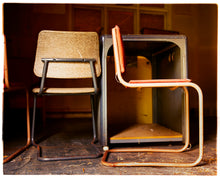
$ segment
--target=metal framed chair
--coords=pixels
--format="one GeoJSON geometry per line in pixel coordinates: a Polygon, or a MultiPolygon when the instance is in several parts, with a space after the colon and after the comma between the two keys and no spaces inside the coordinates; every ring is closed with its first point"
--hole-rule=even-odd
{"type": "Polygon", "coordinates": [[[99,53],[99,41],[98,36],[96,32],[85,32],[63,31],[54,31],[44,30],[39,33],[34,68],[34,72],[36,76],[41,77],[41,81],[40,88],[35,88],[32,90],[34,95],[33,121],[32,126],[32,133],[31,138],[32,144],[36,146],[38,150],[38,160],[43,161],[69,160],[74,159],[98,158],[101,154],[100,151],[96,148],[94,144],[97,140],[96,133],[95,109],[94,100],[98,92],[97,77],[101,75],[101,71],[99,53]],[[95,153],[90,155],[77,156],[57,157],[43,157],[42,154],[41,146],[35,142],[35,128],[36,106],[38,96],[50,96],[52,95],[90,95],[91,101],[92,114],[93,134],[93,140],[91,143],[95,150],[95,153]],[[92,80],[93,86],[89,87],[75,88],[47,88],[45,85],[45,80],[49,78],[64,79],[74,79],[91,78],[92,80]]]}
{"type": "Polygon", "coordinates": [[[164,149],[148,148],[118,148],[106,150],[103,156],[102,161],[103,165],[116,167],[114,166],[167,166],[182,167],[186,167],[195,166],[199,164],[202,159],[203,153],[203,95],[201,90],[199,86],[192,82],[188,79],[163,79],[141,80],[131,80],[128,82],[123,79],[122,75],[125,71],[125,58],[122,38],[120,32],[120,28],[116,25],[112,30],[113,48],[114,52],[115,68],[115,74],[117,81],[127,88],[138,88],[147,87],[154,88],[166,87],[175,89],[178,88],[182,88],[185,93],[185,100],[184,98],[185,104],[185,144],[182,148],[178,149],[162,148],[164,149]],[[155,152],[174,153],[178,153],[182,152],[186,150],[189,144],[189,97],[187,87],[191,87],[195,89],[198,93],[199,115],[199,154],[197,158],[194,162],[187,163],[167,162],[109,162],[107,161],[109,153],[138,152],[155,152]]]}
{"type": "Polygon", "coordinates": [[[30,123],[29,105],[29,92],[27,88],[24,84],[20,83],[11,83],[9,80],[8,69],[7,52],[6,43],[6,39],[4,35],[4,93],[7,92],[11,92],[24,91],[24,92],[26,99],[26,114],[27,132],[27,140],[26,145],[22,147],[9,156],[4,159],[3,162],[4,163],[6,163],[10,161],[24,151],[31,145],[31,140],[30,123]]]}

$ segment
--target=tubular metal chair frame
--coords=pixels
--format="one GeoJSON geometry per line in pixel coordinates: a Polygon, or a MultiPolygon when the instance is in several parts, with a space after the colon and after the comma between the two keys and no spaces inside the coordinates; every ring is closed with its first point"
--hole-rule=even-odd
{"type": "MultiPolygon", "coordinates": [[[[96,117],[95,108],[95,98],[99,91],[97,84],[97,78],[95,70],[95,65],[96,59],[90,58],[85,58],[81,57],[83,58],[41,58],[40,60],[42,61],[43,65],[41,76],[40,75],[41,79],[40,88],[37,88],[37,90],[33,89],[34,96],[33,117],[32,127],[31,140],[32,144],[38,149],[37,158],[40,161],[57,161],[68,160],[85,159],[99,158],[102,154],[98,148],[93,144],[95,144],[97,140],[96,131],[96,126],[95,115],[96,117]],[[92,147],[94,147],[95,153],[88,155],[73,156],[57,157],[48,157],[42,156],[42,147],[38,144],[35,141],[35,125],[36,115],[37,97],[40,96],[51,96],[53,95],[58,95],[62,96],[69,95],[90,95],[91,104],[92,112],[93,137],[93,139],[91,143],[92,147]],[[70,91],[66,90],[62,91],[50,90],[50,88],[45,88],[45,83],[49,69],[50,64],[54,64],[55,63],[85,63],[89,63],[91,72],[91,77],[88,78],[92,78],[93,87],[89,88],[89,90],[84,91],[82,90],[83,88],[78,91],[70,91]]],[[[70,77],[73,78],[75,77],[70,77]]]]}
{"type": "Polygon", "coordinates": [[[31,137],[30,124],[30,120],[29,103],[29,92],[27,88],[23,85],[20,84],[13,86],[12,87],[9,81],[8,72],[7,54],[6,44],[6,40],[4,36],[4,65],[5,83],[5,87],[4,92],[13,92],[21,90],[25,91],[26,99],[26,115],[27,133],[27,138],[26,145],[22,147],[3,160],[3,163],[6,163],[10,161],[17,156],[27,149],[31,144],[31,137]]]}
{"type": "Polygon", "coordinates": [[[122,77],[121,73],[125,72],[123,68],[124,58],[122,40],[119,27],[115,26],[112,30],[113,45],[114,53],[116,75],[117,79],[120,83],[126,87],[131,88],[137,88],[148,87],[152,88],[161,87],[175,88],[181,87],[185,93],[185,105],[186,103],[185,111],[186,115],[185,122],[185,144],[182,148],[178,149],[162,149],[140,148],[122,148],[106,150],[103,156],[102,160],[102,164],[109,166],[115,167],[120,166],[166,166],[179,167],[189,167],[198,165],[202,159],[203,153],[203,96],[202,91],[198,85],[192,82],[188,79],[166,79],[144,80],[137,80],[126,82],[122,77]],[[107,161],[109,153],[132,152],[156,152],[173,153],[177,153],[182,152],[186,150],[189,144],[189,97],[187,87],[191,87],[195,89],[198,95],[199,115],[199,153],[197,159],[193,162],[187,163],[165,162],[109,162],[107,161]]]}
{"type": "Polygon", "coordinates": [[[90,95],[91,97],[92,114],[93,130],[93,139],[91,143],[93,145],[97,140],[95,122],[94,103],[94,98],[95,96],[98,92],[97,83],[97,79],[95,73],[94,65],[95,59],[66,59],[58,58],[60,59],[52,58],[45,58],[47,59],[42,59],[42,62],[44,62],[43,73],[42,71],[42,76],[39,93],[34,94],[34,103],[32,129],[31,140],[33,145],[37,147],[38,151],[38,160],[43,161],[53,161],[64,160],[81,159],[85,159],[96,158],[100,156],[101,156],[101,154],[95,146],[94,147],[96,150],[96,154],[90,155],[75,156],[61,157],[52,158],[50,157],[43,157],[42,154],[42,149],[40,145],[36,143],[34,138],[35,130],[35,122],[36,112],[37,96],[42,96],[61,95],[90,95]],[[95,91],[84,93],[44,93],[44,86],[47,73],[47,70],[50,62],[89,62],[92,74],[94,90],[95,91]]]}

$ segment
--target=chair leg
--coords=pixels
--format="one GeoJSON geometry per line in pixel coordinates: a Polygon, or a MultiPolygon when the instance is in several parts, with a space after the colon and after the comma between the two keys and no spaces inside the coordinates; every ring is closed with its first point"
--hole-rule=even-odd
{"type": "Polygon", "coordinates": [[[37,97],[35,94],[34,96],[33,111],[32,126],[31,141],[34,146],[38,145],[35,143],[34,135],[35,133],[35,125],[36,115],[36,111],[37,97]]]}
{"type": "Polygon", "coordinates": [[[37,159],[40,161],[62,161],[69,160],[86,159],[91,159],[100,157],[102,154],[94,144],[94,143],[96,140],[96,136],[95,119],[95,111],[93,110],[94,108],[94,99],[91,99],[92,111],[93,109],[92,113],[93,119],[92,118],[93,126],[93,141],[91,143],[95,150],[95,154],[87,155],[74,156],[58,157],[46,157],[42,156],[42,147],[34,141],[35,124],[36,114],[36,96],[35,94],[34,101],[33,115],[32,132],[32,137],[31,135],[32,144],[36,147],[37,147],[38,152],[37,153],[37,159]]]}
{"type": "Polygon", "coordinates": [[[95,143],[97,141],[96,128],[96,124],[95,120],[96,116],[96,111],[95,113],[96,110],[95,105],[96,107],[95,100],[95,96],[93,95],[90,96],[91,103],[92,117],[93,132],[93,139],[92,143],[95,143]]]}
{"type": "Polygon", "coordinates": [[[30,120],[29,105],[29,94],[28,89],[25,89],[26,97],[26,114],[27,130],[27,140],[26,145],[19,149],[15,152],[5,159],[4,158],[3,163],[6,163],[10,161],[18,155],[24,151],[31,145],[30,136],[30,120]]]}
{"type": "MultiPolygon", "coordinates": [[[[170,149],[134,149],[136,148],[130,149],[111,149],[106,151],[103,156],[102,161],[101,161],[103,165],[114,167],[118,167],[125,166],[127,167],[132,166],[155,166],[174,167],[190,167],[195,166],[199,164],[202,158],[203,152],[203,99],[202,92],[198,85],[197,85],[193,83],[189,83],[191,84],[187,86],[193,87],[196,90],[198,94],[199,114],[199,155],[195,161],[191,163],[171,163],[163,162],[165,163],[159,162],[107,162],[108,154],[110,153],[129,152],[176,152],[180,152],[178,151],[174,151],[170,149]]],[[[186,94],[185,99],[186,104],[186,108],[188,111],[188,92],[185,86],[183,86],[183,88],[186,94]]],[[[189,131],[189,123],[188,116],[186,118],[186,124],[187,134],[189,131]]],[[[186,144],[185,145],[181,151],[183,151],[187,149],[186,144]]],[[[185,115],[189,114],[187,110],[185,115]]],[[[186,134],[186,139],[190,138],[189,137],[188,138],[186,134]]],[[[189,140],[185,141],[188,142],[189,140]]]]}

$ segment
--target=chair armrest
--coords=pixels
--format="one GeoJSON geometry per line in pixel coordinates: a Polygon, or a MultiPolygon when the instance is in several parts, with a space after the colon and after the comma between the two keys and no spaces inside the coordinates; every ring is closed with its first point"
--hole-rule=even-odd
{"type": "Polygon", "coordinates": [[[96,61],[96,59],[88,58],[44,58],[40,59],[44,62],[46,61],[51,62],[87,62],[94,61],[92,62],[96,61]]]}
{"type": "Polygon", "coordinates": [[[91,72],[92,72],[93,85],[95,89],[95,93],[97,93],[98,92],[97,81],[95,73],[95,69],[94,64],[96,61],[96,59],[88,58],[41,58],[42,62],[44,62],[44,65],[42,73],[42,77],[40,86],[40,90],[38,94],[41,95],[43,92],[44,85],[47,73],[49,63],[52,62],[86,62],[90,63],[91,72]]]}

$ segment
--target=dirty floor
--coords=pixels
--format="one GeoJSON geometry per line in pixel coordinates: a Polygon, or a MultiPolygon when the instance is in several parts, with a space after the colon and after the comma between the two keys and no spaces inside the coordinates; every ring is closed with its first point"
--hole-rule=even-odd
{"type": "MultiPolygon", "coordinates": [[[[205,128],[204,156],[202,161],[199,166],[186,168],[166,167],[107,167],[101,164],[101,157],[96,159],[86,159],[62,161],[58,161],[42,162],[37,160],[37,149],[33,146],[30,147],[25,151],[10,162],[3,165],[3,174],[8,175],[217,175],[217,165],[216,142],[216,129],[213,123],[212,128],[205,128]]],[[[49,121],[44,129],[39,129],[39,135],[37,135],[37,140],[43,147],[43,156],[59,156],[77,155],[90,153],[93,151],[89,143],[92,139],[91,129],[91,119],[83,119],[76,120],[70,119],[64,120],[58,119],[56,120],[49,121]],[[50,129],[53,132],[45,132],[50,129]],[[43,138],[42,135],[46,135],[43,138]],[[52,147],[53,151],[50,150],[52,147]]],[[[111,161],[127,161],[131,160],[144,161],[172,161],[176,162],[193,161],[196,157],[198,153],[198,145],[194,144],[191,150],[183,153],[171,153],[167,154],[161,153],[131,153],[127,154],[123,153],[112,153],[107,160],[111,161]]],[[[24,138],[18,136],[14,136],[6,141],[5,140],[4,149],[4,156],[8,155],[21,145],[25,143],[24,138]]],[[[175,148],[181,146],[173,143],[165,143],[161,145],[170,147],[175,148]]],[[[159,147],[156,144],[150,145],[145,145],[143,146],[159,147]]],[[[99,144],[96,147],[102,150],[99,144]]]]}

